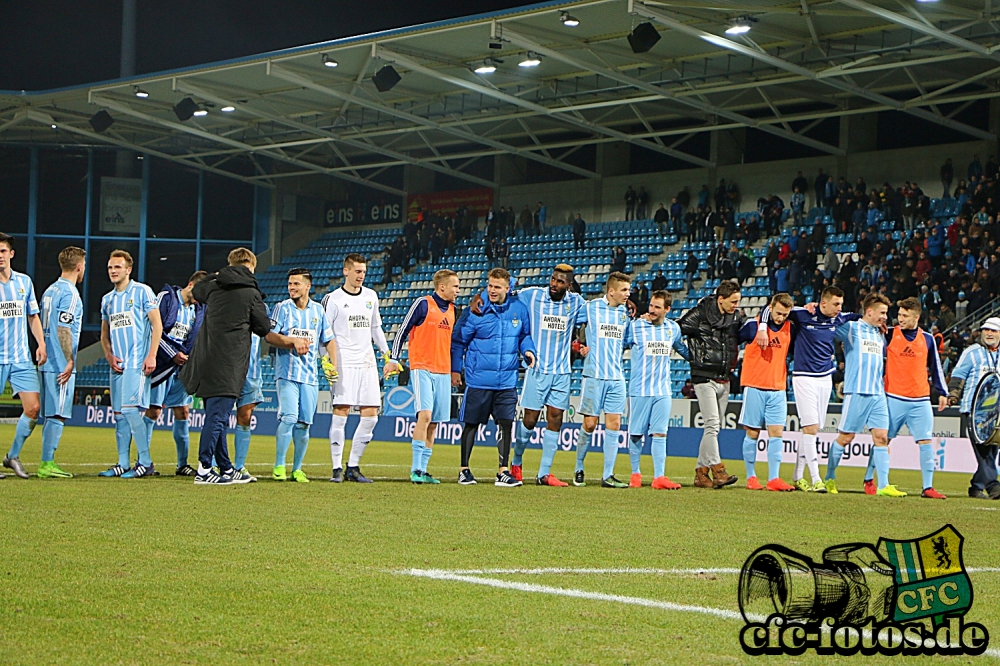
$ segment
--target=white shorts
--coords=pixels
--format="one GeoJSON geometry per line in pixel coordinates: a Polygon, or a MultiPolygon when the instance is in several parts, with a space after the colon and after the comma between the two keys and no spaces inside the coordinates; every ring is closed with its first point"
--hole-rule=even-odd
{"type": "Polygon", "coordinates": [[[365,407],[381,407],[381,393],[377,366],[367,366],[365,367],[344,367],[340,369],[342,373],[333,388],[332,395],[332,405],[339,405],[365,407]]]}
{"type": "Polygon", "coordinates": [[[820,377],[808,376],[793,376],[792,381],[797,413],[800,426],[818,425],[821,429],[825,427],[828,409],[832,388],[832,374],[820,377]]]}

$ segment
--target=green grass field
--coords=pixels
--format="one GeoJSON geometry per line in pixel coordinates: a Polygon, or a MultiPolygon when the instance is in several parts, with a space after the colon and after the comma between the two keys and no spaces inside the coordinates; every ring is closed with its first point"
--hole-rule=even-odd
{"type": "MultiPolygon", "coordinates": [[[[840,496],[692,489],[693,460],[670,459],[667,474],[688,486],[679,491],[525,487],[517,489],[457,486],[458,447],[438,446],[429,470],[445,482],[437,488],[402,483],[409,466],[409,445],[372,443],[362,469],[380,482],[369,486],[329,484],[329,449],[324,439],[314,439],[306,462],[313,484],[261,482],[240,487],[194,487],[190,480],[166,476],[145,480],[99,479],[95,474],[114,460],[113,430],[67,428],[56,460],[80,477],[70,480],[1,480],[0,559],[3,563],[0,663],[9,664],[299,664],[344,663],[720,664],[780,661],[814,665],[847,659],[816,656],[750,658],[737,643],[742,621],[673,607],[669,604],[738,611],[736,574],[688,571],[705,568],[738,569],[753,550],[766,543],[779,543],[817,559],[824,548],[840,543],[923,536],[950,522],[965,536],[965,564],[977,568],[1000,567],[996,530],[999,504],[966,498],[966,476],[939,474],[935,486],[952,497],[946,501],[876,498],[860,494],[862,469],[842,468],[840,496]],[[439,579],[409,575],[410,570],[541,570],[558,571],[486,573],[439,579]],[[661,571],[598,573],[587,570],[629,568],[661,571]],[[620,595],[614,599],[587,598],[586,593],[620,595]]],[[[1000,572],[972,572],[976,601],[968,617],[996,633],[992,650],[1000,648],[1000,572]]],[[[273,438],[254,437],[250,471],[268,475],[273,458],[273,438]]],[[[173,472],[174,447],[169,432],[156,432],[153,456],[162,472],[173,472]]],[[[475,451],[473,469],[482,480],[490,479],[496,451],[483,447],[475,451]]],[[[893,472],[893,481],[904,490],[919,494],[918,472],[893,472]]],[[[32,472],[39,456],[40,433],[36,431],[21,457],[32,472]]],[[[559,453],[555,473],[569,479],[573,454],[559,453]]],[[[932,658],[857,657],[869,663],[911,663],[932,658]]],[[[527,453],[525,470],[537,469],[538,452],[527,453]]],[[[600,455],[589,456],[588,472],[598,475],[600,455]]],[[[0,439],[10,441],[14,427],[1,426],[0,439]]],[[[651,481],[651,460],[643,458],[645,481],[651,481]]],[[[617,469],[627,477],[627,456],[620,456],[617,469]]],[[[961,663],[999,659],[963,657],[961,663]]],[[[742,477],[742,464],[729,467],[742,477]]]]}

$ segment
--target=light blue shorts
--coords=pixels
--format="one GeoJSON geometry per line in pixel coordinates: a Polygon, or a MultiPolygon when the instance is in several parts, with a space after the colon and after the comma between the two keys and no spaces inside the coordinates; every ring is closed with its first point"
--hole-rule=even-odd
{"type": "Polygon", "coordinates": [[[39,384],[38,371],[33,363],[28,362],[23,363],[5,364],[0,365],[0,391],[2,391],[8,381],[10,382],[13,394],[16,395],[22,391],[39,393],[39,384]]]}
{"type": "Polygon", "coordinates": [[[889,416],[885,395],[845,394],[839,431],[843,433],[861,433],[866,426],[870,429],[889,429],[889,416]]]}
{"type": "Polygon", "coordinates": [[[672,396],[633,396],[629,398],[630,410],[628,426],[629,435],[650,435],[659,433],[666,434],[668,429],[672,403],[672,396]]]}
{"type": "Polygon", "coordinates": [[[931,440],[933,429],[933,409],[929,400],[915,401],[908,401],[886,396],[889,419],[889,439],[895,438],[905,424],[916,441],[931,440]]]}
{"type": "Polygon", "coordinates": [[[151,382],[149,377],[143,373],[142,369],[134,368],[125,370],[121,373],[110,371],[110,389],[113,411],[120,414],[122,407],[137,407],[141,409],[147,409],[150,404],[151,382]]]}
{"type": "Polygon", "coordinates": [[[411,384],[414,394],[415,408],[417,412],[424,411],[431,411],[431,422],[436,423],[449,422],[451,412],[451,375],[444,373],[433,373],[427,370],[415,369],[411,373],[411,384]]]}
{"type": "Polygon", "coordinates": [[[539,411],[548,406],[564,411],[568,410],[570,403],[570,396],[571,376],[567,374],[552,374],[537,372],[530,367],[525,373],[525,378],[521,396],[521,405],[523,409],[539,411]]]}
{"type": "Polygon", "coordinates": [[[278,400],[278,410],[277,417],[279,421],[290,421],[299,422],[311,425],[316,411],[318,398],[318,385],[301,383],[284,379],[276,379],[276,385],[278,400]]]}
{"type": "Polygon", "coordinates": [[[237,401],[236,405],[237,409],[249,404],[259,404],[263,402],[264,398],[262,390],[262,383],[260,378],[252,379],[246,378],[241,394],[237,401]]]}
{"type": "Polygon", "coordinates": [[[739,424],[754,429],[758,429],[768,426],[785,426],[787,415],[787,397],[785,391],[769,390],[764,390],[752,387],[746,387],[744,393],[739,424]]]}
{"type": "Polygon", "coordinates": [[[75,384],[76,374],[72,373],[66,385],[59,385],[57,379],[59,373],[48,371],[41,372],[43,390],[41,394],[41,415],[46,418],[54,417],[71,418],[75,391],[75,384]]]}
{"type": "Polygon", "coordinates": [[[150,405],[159,407],[172,408],[188,406],[193,403],[193,398],[188,394],[182,382],[176,373],[157,386],[151,388],[150,397],[150,405]]]}
{"type": "Polygon", "coordinates": [[[602,411],[606,414],[624,414],[627,394],[625,379],[598,379],[584,376],[582,386],[582,393],[580,413],[587,416],[599,416],[602,411]]]}

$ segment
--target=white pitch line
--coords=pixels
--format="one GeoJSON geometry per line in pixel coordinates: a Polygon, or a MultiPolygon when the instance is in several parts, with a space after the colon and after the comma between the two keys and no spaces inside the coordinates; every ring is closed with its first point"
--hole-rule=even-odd
{"type": "Polygon", "coordinates": [[[734,568],[700,568],[684,569],[634,568],[518,568],[504,569],[500,568],[488,569],[446,570],[435,570],[457,575],[492,575],[503,574],[536,575],[559,574],[592,575],[612,574],[625,575],[686,575],[709,574],[739,574],[741,569],[734,568]]]}

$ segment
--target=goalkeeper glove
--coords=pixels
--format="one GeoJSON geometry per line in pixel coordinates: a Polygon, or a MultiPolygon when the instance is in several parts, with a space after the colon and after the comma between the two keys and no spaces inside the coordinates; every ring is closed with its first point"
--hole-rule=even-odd
{"type": "Polygon", "coordinates": [[[325,355],[321,357],[321,366],[324,374],[329,384],[334,384],[340,376],[332,361],[329,356],[325,355]]]}
{"type": "Polygon", "coordinates": [[[385,352],[381,355],[385,364],[389,364],[391,363],[395,365],[395,368],[389,372],[388,376],[394,376],[399,374],[401,369],[401,364],[397,361],[392,360],[390,352],[385,352]]]}

